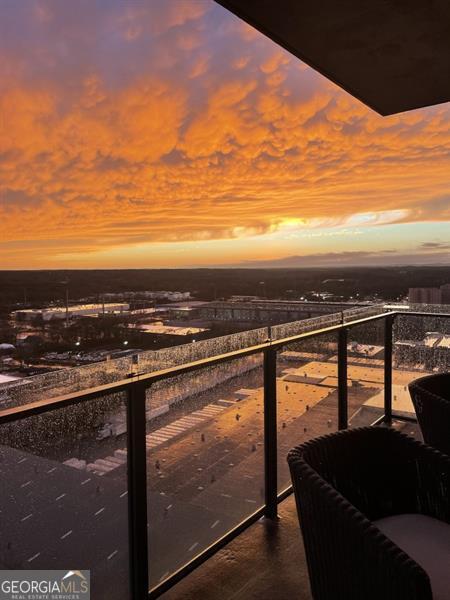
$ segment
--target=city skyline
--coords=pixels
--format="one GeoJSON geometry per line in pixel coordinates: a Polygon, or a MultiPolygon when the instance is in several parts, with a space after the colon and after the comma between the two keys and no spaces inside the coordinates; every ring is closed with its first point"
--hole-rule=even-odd
{"type": "Polygon", "coordinates": [[[76,4],[32,0],[21,3],[3,1],[0,43],[0,199],[0,268],[103,268],[221,266],[323,266],[365,264],[450,264],[450,185],[450,106],[446,104],[389,117],[378,115],[212,1],[102,3],[81,1],[76,4]]]}

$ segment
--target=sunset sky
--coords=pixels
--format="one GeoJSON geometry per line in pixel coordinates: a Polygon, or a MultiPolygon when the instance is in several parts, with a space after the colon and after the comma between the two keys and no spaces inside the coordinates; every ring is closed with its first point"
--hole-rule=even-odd
{"type": "Polygon", "coordinates": [[[19,0],[0,0],[0,269],[26,268],[165,267],[232,265],[304,266],[352,264],[450,263],[450,104],[383,118],[210,0],[19,0]]]}

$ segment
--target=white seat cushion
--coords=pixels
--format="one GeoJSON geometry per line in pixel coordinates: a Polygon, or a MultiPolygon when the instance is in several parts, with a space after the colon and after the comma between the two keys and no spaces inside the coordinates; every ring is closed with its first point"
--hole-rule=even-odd
{"type": "Polygon", "coordinates": [[[434,600],[450,600],[450,525],[446,523],[430,517],[419,514],[402,514],[381,519],[374,522],[383,534],[390,539],[424,569],[430,580],[434,600]]]}

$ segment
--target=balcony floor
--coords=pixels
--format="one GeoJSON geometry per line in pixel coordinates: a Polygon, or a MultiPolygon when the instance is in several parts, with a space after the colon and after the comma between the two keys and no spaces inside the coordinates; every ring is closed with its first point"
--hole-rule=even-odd
{"type": "Polygon", "coordinates": [[[279,505],[280,520],[277,524],[263,519],[252,526],[168,592],[162,596],[163,600],[247,600],[285,600],[290,597],[299,600],[312,600],[303,546],[297,519],[294,496],[290,497],[279,505]]]}

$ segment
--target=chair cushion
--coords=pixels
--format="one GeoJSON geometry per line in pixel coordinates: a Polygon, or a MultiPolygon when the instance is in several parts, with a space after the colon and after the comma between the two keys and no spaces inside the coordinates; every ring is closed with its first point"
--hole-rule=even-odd
{"type": "Polygon", "coordinates": [[[401,514],[384,518],[373,522],[383,534],[390,539],[418,564],[424,569],[430,580],[434,600],[450,600],[450,525],[446,523],[430,517],[419,514],[401,514]]]}

